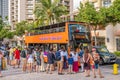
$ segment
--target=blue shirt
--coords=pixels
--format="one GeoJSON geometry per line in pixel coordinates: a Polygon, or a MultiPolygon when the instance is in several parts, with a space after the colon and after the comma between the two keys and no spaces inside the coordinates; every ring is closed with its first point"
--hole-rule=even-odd
{"type": "Polygon", "coordinates": [[[72,58],[68,58],[68,64],[71,65],[73,64],[73,58],[71,57],[72,58]]]}
{"type": "Polygon", "coordinates": [[[83,57],[84,51],[82,49],[79,54],[80,57],[83,57]]]}

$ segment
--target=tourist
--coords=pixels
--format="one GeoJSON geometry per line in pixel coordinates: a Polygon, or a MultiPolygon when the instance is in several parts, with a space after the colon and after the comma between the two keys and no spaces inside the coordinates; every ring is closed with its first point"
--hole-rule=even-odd
{"type": "Polygon", "coordinates": [[[31,72],[32,72],[33,68],[34,59],[33,58],[33,49],[29,50],[29,52],[27,58],[28,56],[27,64],[28,62],[28,71],[31,72]]]}
{"type": "Polygon", "coordinates": [[[86,77],[90,77],[90,60],[91,56],[87,47],[85,47],[84,50],[83,59],[84,63],[85,73],[86,77]]]}
{"type": "Polygon", "coordinates": [[[40,53],[41,63],[40,71],[44,72],[45,71],[45,67],[44,58],[44,51],[43,53],[42,49],[40,49],[40,53]]]}
{"type": "Polygon", "coordinates": [[[46,67],[46,72],[51,74],[52,74],[52,70],[55,58],[54,54],[53,53],[53,49],[50,49],[50,50],[47,55],[48,60],[47,69],[46,67]],[[48,71],[49,69],[49,72],[48,71]]]}
{"type": "Polygon", "coordinates": [[[37,65],[36,68],[36,72],[40,72],[39,71],[41,65],[41,61],[40,52],[38,48],[36,50],[36,61],[37,65]]]}
{"type": "Polygon", "coordinates": [[[10,66],[13,59],[13,54],[14,52],[12,46],[9,51],[9,62],[10,66]]]}
{"type": "Polygon", "coordinates": [[[95,73],[95,70],[97,70],[98,74],[99,74],[100,78],[104,78],[104,76],[102,74],[99,66],[99,60],[100,60],[100,57],[99,54],[96,52],[96,49],[94,48],[92,49],[92,57],[94,61],[94,68],[93,68],[94,78],[96,78],[96,73],[95,73]],[[96,69],[94,70],[94,69],[96,69]]]}
{"type": "Polygon", "coordinates": [[[68,63],[68,74],[72,74],[73,72],[73,59],[72,54],[69,54],[68,63]]]}
{"type": "Polygon", "coordinates": [[[22,62],[23,62],[22,68],[23,72],[25,72],[27,68],[27,55],[28,51],[26,47],[21,51],[22,62]]]}
{"type": "Polygon", "coordinates": [[[2,59],[3,55],[1,51],[0,52],[0,77],[2,77],[2,72],[1,74],[2,66],[2,59]]]}
{"type": "Polygon", "coordinates": [[[79,71],[78,61],[78,57],[79,59],[78,52],[76,51],[72,54],[74,62],[73,63],[73,71],[76,73],[80,72],[79,71]]]}
{"type": "Polygon", "coordinates": [[[16,66],[17,64],[19,69],[20,65],[20,52],[16,46],[16,49],[14,53],[14,56],[16,64],[15,63],[14,67],[15,69],[15,64],[16,66]]]}
{"type": "Polygon", "coordinates": [[[81,47],[80,53],[79,51],[80,62],[81,68],[81,72],[84,72],[84,64],[83,57],[84,51],[81,47]]]}

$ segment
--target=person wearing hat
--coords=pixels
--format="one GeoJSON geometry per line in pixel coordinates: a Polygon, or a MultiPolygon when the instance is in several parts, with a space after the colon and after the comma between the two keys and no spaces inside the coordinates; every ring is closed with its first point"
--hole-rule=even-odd
{"type": "Polygon", "coordinates": [[[104,77],[101,72],[99,65],[100,56],[99,55],[96,51],[96,48],[92,48],[92,56],[94,63],[92,64],[94,64],[92,68],[93,69],[94,77],[95,78],[96,78],[96,74],[95,71],[96,73],[96,69],[98,73],[100,77],[100,78],[104,78],[104,77]]]}

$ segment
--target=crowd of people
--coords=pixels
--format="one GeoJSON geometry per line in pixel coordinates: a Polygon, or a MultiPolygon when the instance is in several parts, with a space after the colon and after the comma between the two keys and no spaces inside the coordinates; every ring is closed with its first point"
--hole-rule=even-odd
{"type": "Polygon", "coordinates": [[[29,48],[25,47],[23,50],[19,50],[16,46],[16,48],[11,48],[7,49],[7,53],[6,55],[1,52],[3,51],[0,51],[0,76],[2,76],[1,72],[2,68],[2,64],[3,56],[6,60],[6,69],[8,64],[14,68],[19,68],[21,63],[22,67],[22,71],[25,72],[46,72],[47,74],[51,74],[55,72],[56,70],[58,71],[58,75],[64,75],[65,73],[70,74],[75,74],[80,72],[84,72],[86,77],[90,77],[90,71],[92,71],[94,79],[95,77],[96,79],[96,72],[98,72],[100,78],[104,78],[100,70],[99,63],[100,57],[98,53],[97,53],[95,48],[92,48],[92,52],[91,53],[87,47],[86,47],[79,49],[80,50],[70,48],[70,53],[63,47],[62,47],[57,51],[56,51],[52,48],[50,48],[47,52],[42,50],[42,49],[38,47],[34,48],[29,48]]]}

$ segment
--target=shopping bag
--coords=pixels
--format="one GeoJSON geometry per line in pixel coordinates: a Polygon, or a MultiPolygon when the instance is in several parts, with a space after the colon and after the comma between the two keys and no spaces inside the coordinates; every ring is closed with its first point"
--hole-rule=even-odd
{"type": "Polygon", "coordinates": [[[5,70],[6,68],[6,62],[4,56],[2,59],[2,70],[5,70]]]}

